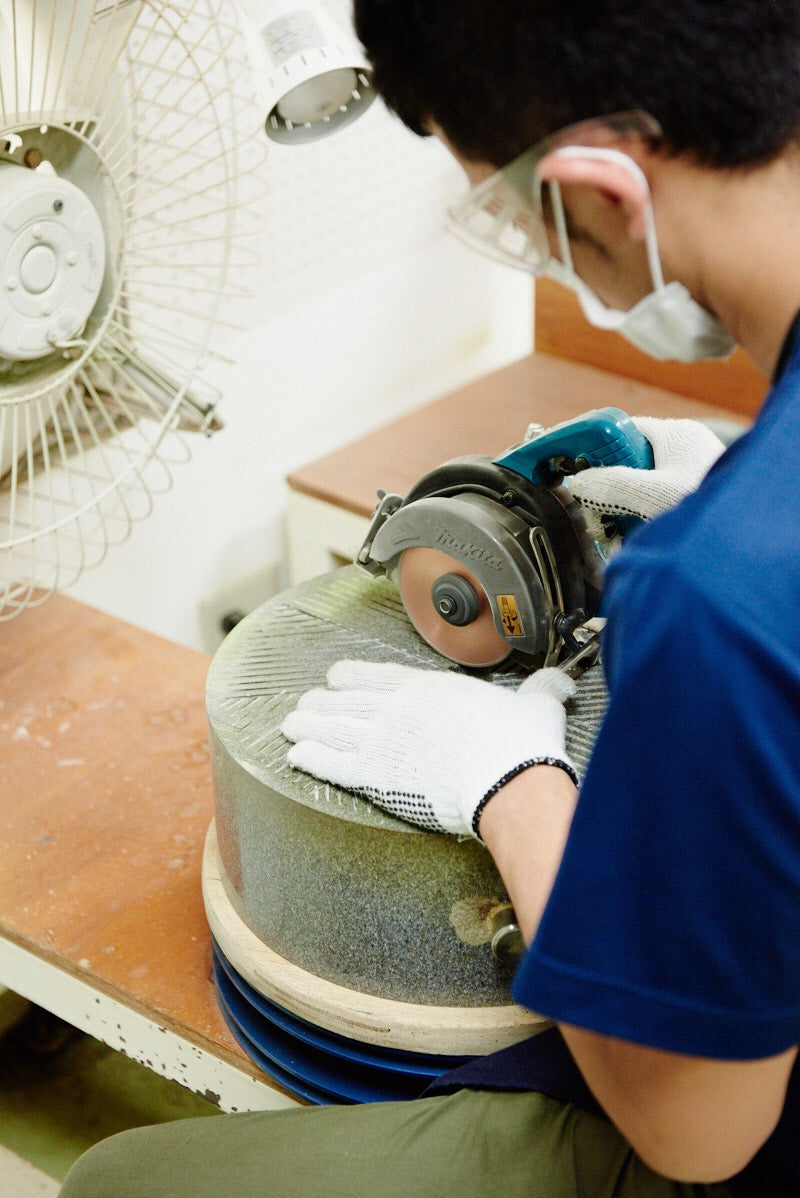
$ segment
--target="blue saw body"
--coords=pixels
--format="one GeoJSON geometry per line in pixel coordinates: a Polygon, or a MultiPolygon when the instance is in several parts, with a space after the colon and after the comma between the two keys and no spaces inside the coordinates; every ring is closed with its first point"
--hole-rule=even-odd
{"type": "Polygon", "coordinates": [[[550,483],[557,474],[572,474],[589,467],[623,466],[644,469],[653,469],[652,447],[627,414],[618,408],[607,407],[593,410],[548,429],[513,447],[494,459],[496,463],[534,482],[550,483]]]}

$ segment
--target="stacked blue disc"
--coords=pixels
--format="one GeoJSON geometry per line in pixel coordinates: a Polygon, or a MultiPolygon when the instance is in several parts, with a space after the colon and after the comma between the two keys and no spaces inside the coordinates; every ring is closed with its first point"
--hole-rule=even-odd
{"type": "Polygon", "coordinates": [[[471,1057],[424,1054],[387,1048],[344,1037],[311,1024],[275,1004],[257,991],[238,973],[214,941],[213,948],[214,981],[221,1011],[234,1037],[250,1058],[289,1091],[314,1104],[389,1101],[418,1097],[438,1076],[469,1061],[471,1057]]]}

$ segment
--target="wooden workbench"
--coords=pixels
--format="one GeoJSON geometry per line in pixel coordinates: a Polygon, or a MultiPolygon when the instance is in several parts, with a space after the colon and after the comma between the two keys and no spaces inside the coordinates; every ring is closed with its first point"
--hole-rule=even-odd
{"type": "MultiPolygon", "coordinates": [[[[122,1051],[231,1110],[288,1106],[294,1101],[249,1061],[229,1034],[217,1007],[211,978],[210,942],[201,893],[201,854],[213,807],[203,688],[210,659],[58,595],[0,627],[0,982],[122,1051]]],[[[380,486],[403,493],[427,470],[463,452],[494,454],[520,439],[531,419],[548,425],[593,407],[614,404],[635,413],[736,419],[737,412],[542,353],[524,360],[423,407],[292,474],[289,495],[309,504],[292,537],[298,547],[308,544],[334,512],[356,522],[346,533],[356,546],[380,486]]]]}
{"type": "Polygon", "coordinates": [[[0,626],[0,983],[229,1110],[282,1107],[293,1101],[248,1060],[229,1032],[219,1012],[211,978],[210,939],[202,902],[200,868],[203,843],[212,814],[211,774],[206,735],[204,684],[210,659],[58,595],[0,626]]]}

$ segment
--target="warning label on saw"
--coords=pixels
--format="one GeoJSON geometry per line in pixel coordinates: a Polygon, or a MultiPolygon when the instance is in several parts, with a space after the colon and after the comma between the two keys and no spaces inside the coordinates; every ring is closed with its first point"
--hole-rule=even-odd
{"type": "Polygon", "coordinates": [[[512,637],[523,636],[524,632],[515,595],[497,595],[496,599],[502,622],[506,635],[512,637]]]}

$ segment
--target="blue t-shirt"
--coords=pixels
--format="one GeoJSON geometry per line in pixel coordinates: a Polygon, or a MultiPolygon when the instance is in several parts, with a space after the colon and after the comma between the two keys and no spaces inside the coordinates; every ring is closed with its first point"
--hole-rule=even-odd
{"type": "Polygon", "coordinates": [[[586,774],[562,863],[536,937],[521,964],[513,989],[517,1001],[554,1019],[657,1048],[724,1059],[758,1059],[800,1042],[800,341],[795,334],[784,366],[753,429],[730,447],[694,494],[634,535],[606,572],[604,657],[610,696],[608,711],[586,774]]]}

